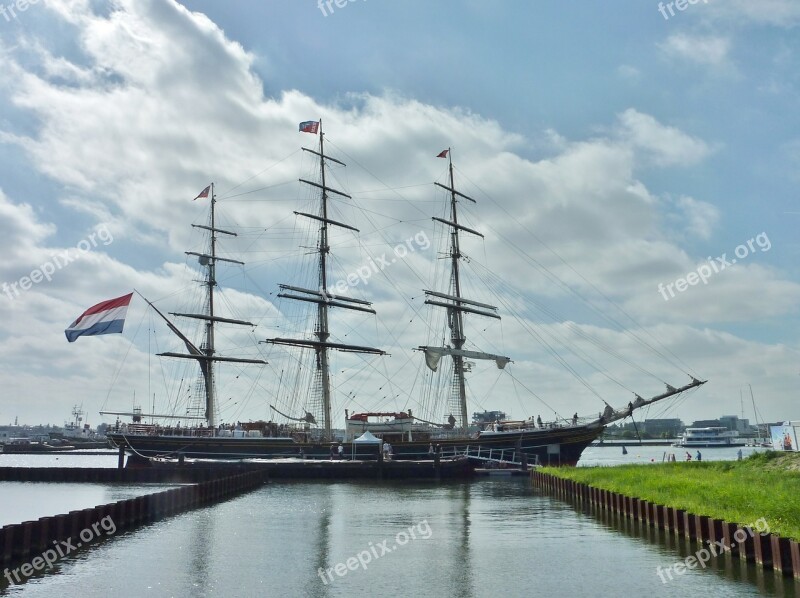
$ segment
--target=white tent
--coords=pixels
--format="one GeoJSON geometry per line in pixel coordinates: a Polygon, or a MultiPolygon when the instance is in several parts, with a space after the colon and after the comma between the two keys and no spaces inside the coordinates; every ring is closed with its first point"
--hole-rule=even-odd
{"type": "Polygon", "coordinates": [[[367,430],[360,436],[354,439],[351,445],[351,458],[355,458],[357,451],[356,446],[359,445],[376,446],[379,453],[382,449],[382,440],[367,430]]]}

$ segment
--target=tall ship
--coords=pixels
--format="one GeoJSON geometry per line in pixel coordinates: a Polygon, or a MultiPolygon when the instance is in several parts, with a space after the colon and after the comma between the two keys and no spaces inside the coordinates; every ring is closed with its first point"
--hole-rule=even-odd
{"type": "MultiPolygon", "coordinates": [[[[298,457],[326,460],[339,451],[353,458],[374,456],[374,444],[360,442],[364,437],[380,439],[391,451],[393,459],[424,459],[439,455],[467,455],[518,462],[576,465],[583,451],[611,423],[632,416],[634,411],[700,387],[705,382],[689,375],[690,382],[677,387],[666,384],[665,391],[647,399],[637,395],[618,409],[607,403],[595,417],[556,417],[545,422],[539,417],[500,420],[478,427],[470,426],[468,375],[479,361],[505,371],[512,357],[482,350],[468,340],[468,323],[501,319],[499,307],[465,294],[461,265],[470,258],[462,251],[462,235],[482,238],[484,234],[460,220],[460,204],[477,202],[457,188],[450,149],[437,156],[448,160],[446,181],[434,183],[446,194],[446,211],[431,218],[447,232],[441,261],[444,265],[441,287],[424,290],[423,304],[440,312],[443,331],[428,336],[438,342],[417,345],[417,373],[437,376],[443,397],[433,397],[427,402],[441,401],[442,422],[408,408],[343,411],[344,428],[337,429],[333,405],[337,387],[332,383],[331,352],[356,354],[379,360],[392,359],[383,348],[337,341],[331,329],[331,311],[379,316],[370,301],[349,296],[340,281],[333,283],[330,269],[332,233],[358,233],[356,226],[333,217],[329,206],[332,198],[351,201],[352,197],[332,184],[329,170],[332,164],[343,168],[345,163],[327,154],[321,120],[301,124],[301,130],[317,135],[317,148],[302,148],[316,161],[316,176],[299,181],[317,193],[315,209],[293,213],[317,226],[311,288],[294,282],[279,284],[278,299],[310,305],[307,331],[303,334],[275,336],[259,341],[260,346],[282,349],[309,363],[298,375],[306,384],[303,390],[285,391],[281,385],[272,400],[283,398],[280,406],[269,405],[276,421],[219,422],[215,367],[227,365],[265,367],[267,359],[219,356],[214,340],[217,325],[255,326],[250,322],[220,316],[215,309],[216,267],[221,262],[242,263],[217,255],[217,237],[236,233],[216,227],[215,213],[217,200],[211,185],[209,225],[194,225],[210,233],[207,251],[192,254],[204,268],[205,308],[202,313],[171,313],[176,317],[201,320],[206,327],[199,347],[148,300],[150,306],[187,348],[186,353],[164,352],[163,357],[195,361],[200,371],[197,386],[204,399],[204,410],[191,416],[188,410],[173,414],[142,413],[141,407],[130,412],[103,412],[107,415],[134,417],[132,423],[116,423],[106,435],[113,444],[138,458],[252,459],[298,457]]],[[[368,361],[368,367],[376,371],[380,367],[368,361]]]]}

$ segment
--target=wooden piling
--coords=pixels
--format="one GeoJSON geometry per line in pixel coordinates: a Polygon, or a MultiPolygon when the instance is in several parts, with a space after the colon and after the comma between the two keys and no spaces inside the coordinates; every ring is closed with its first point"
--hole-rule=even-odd
{"type": "Polygon", "coordinates": [[[800,542],[771,534],[762,534],[748,527],[703,515],[689,513],[682,509],[655,504],[643,499],[623,495],[603,489],[535,471],[532,475],[532,483],[536,487],[588,506],[603,518],[610,514],[617,514],[656,529],[662,529],[670,534],[707,544],[722,546],[719,552],[723,551],[748,562],[753,562],[765,569],[774,569],[785,575],[800,579],[800,542]]]}

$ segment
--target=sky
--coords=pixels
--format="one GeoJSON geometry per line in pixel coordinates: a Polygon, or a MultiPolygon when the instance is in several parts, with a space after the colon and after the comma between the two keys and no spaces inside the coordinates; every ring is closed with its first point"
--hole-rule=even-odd
{"type": "MultiPolygon", "coordinates": [[[[329,183],[351,195],[332,199],[332,217],[360,229],[332,232],[331,280],[349,296],[373,302],[376,314],[332,314],[333,339],[383,348],[385,357],[333,356],[334,423],[341,426],[343,411],[410,409],[441,422],[450,408],[425,389],[442,381],[426,371],[418,346],[447,342],[441,313],[424,305],[423,288],[447,292],[446,230],[430,217],[448,218],[446,194],[432,182],[448,183],[447,161],[434,156],[450,147],[457,187],[478,202],[459,202],[459,221],[485,235],[463,237],[465,296],[498,306],[501,322],[468,316],[468,348],[512,357],[506,371],[480,361],[467,376],[471,411],[502,409],[514,417],[595,416],[605,405],[623,406],[636,395],[653,396],[696,377],[709,381],[701,389],[640,416],[703,419],[734,413],[754,420],[750,389],[762,420],[797,420],[798,357],[800,129],[797,118],[800,95],[800,4],[791,0],[717,0],[665,3],[647,0],[502,2],[393,0],[221,2],[206,0],[42,0],[26,4],[0,0],[0,240],[5,258],[0,264],[0,381],[0,422],[61,424],[81,404],[93,425],[114,419],[99,410],[126,410],[136,404],[179,413],[197,378],[195,365],[153,355],[182,348],[137,293],[122,334],[66,341],[63,330],[90,305],[137,290],[164,312],[202,308],[195,294],[200,269],[184,251],[202,252],[207,239],[193,224],[207,224],[208,201],[191,199],[214,181],[219,224],[240,234],[220,241],[220,253],[247,266],[220,267],[219,306],[225,316],[249,320],[255,326],[218,332],[220,353],[268,360],[268,366],[220,368],[219,393],[221,420],[278,419],[270,404],[300,415],[308,369],[297,372],[298,355],[259,341],[278,336],[304,337],[309,308],[277,297],[279,283],[314,286],[314,224],[292,212],[318,210],[313,189],[297,180],[318,176],[312,153],[317,138],[298,131],[298,122],[322,118],[327,151],[348,166],[331,165],[329,183]],[[373,269],[354,284],[346,280],[365,266],[373,269]]],[[[189,334],[199,334],[197,324],[181,322],[189,334]]]]}

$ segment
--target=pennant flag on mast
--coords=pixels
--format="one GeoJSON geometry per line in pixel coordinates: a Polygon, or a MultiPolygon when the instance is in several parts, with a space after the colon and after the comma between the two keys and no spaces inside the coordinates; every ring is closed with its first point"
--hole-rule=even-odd
{"type": "Polygon", "coordinates": [[[447,158],[447,155],[449,151],[449,149],[446,149],[442,151],[435,157],[440,158],[447,158]]]}
{"type": "Polygon", "coordinates": [[[319,126],[319,121],[304,121],[299,124],[299,131],[308,133],[317,134],[319,126]]]}
{"type": "Polygon", "coordinates": [[[81,336],[90,336],[117,333],[122,333],[127,310],[133,294],[133,292],[120,297],[102,302],[89,308],[74,321],[65,331],[66,339],[71,343],[81,336]]]}
{"type": "Polygon", "coordinates": [[[193,201],[194,201],[199,198],[208,198],[211,187],[211,185],[209,185],[194,198],[193,201]]]}

